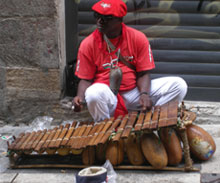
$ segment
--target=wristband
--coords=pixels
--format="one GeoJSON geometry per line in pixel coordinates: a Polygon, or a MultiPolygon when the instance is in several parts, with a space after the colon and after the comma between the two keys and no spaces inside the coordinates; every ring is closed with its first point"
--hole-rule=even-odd
{"type": "Polygon", "coordinates": [[[141,92],[140,95],[144,94],[149,95],[148,92],[141,92]]]}

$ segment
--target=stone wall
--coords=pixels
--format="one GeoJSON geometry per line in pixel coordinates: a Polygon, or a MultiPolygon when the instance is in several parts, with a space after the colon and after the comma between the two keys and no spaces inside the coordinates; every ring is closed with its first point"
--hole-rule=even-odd
{"type": "Polygon", "coordinates": [[[62,86],[62,72],[64,65],[64,43],[62,31],[64,29],[63,22],[65,22],[63,14],[63,1],[53,0],[0,0],[0,85],[0,120],[13,123],[27,122],[39,115],[53,113],[59,102],[62,86]]]}

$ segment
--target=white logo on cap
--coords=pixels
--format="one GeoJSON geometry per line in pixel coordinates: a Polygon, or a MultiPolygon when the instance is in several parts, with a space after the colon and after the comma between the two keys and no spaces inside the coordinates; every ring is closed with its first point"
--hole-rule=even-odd
{"type": "Polygon", "coordinates": [[[110,8],[111,6],[111,4],[109,4],[102,2],[100,5],[104,8],[110,8]]]}

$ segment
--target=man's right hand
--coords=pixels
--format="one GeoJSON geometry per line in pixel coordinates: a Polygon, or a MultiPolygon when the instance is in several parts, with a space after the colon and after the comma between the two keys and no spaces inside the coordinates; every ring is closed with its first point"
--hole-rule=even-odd
{"type": "Polygon", "coordinates": [[[74,110],[76,112],[80,112],[83,108],[82,101],[81,97],[77,96],[76,97],[75,96],[73,100],[74,110]]]}

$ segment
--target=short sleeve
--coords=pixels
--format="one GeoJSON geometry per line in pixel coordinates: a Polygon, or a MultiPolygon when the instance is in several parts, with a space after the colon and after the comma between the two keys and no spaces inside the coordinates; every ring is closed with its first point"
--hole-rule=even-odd
{"type": "Polygon", "coordinates": [[[91,59],[93,58],[91,52],[89,52],[88,48],[83,47],[85,46],[80,46],[77,57],[77,63],[75,73],[76,76],[82,79],[86,79],[90,80],[94,78],[95,77],[96,67],[94,61],[91,59]]]}
{"type": "Polygon", "coordinates": [[[143,34],[140,35],[142,36],[139,36],[136,43],[137,47],[137,53],[136,64],[136,71],[139,72],[141,71],[154,69],[155,67],[152,51],[148,40],[146,36],[143,34]]]}

